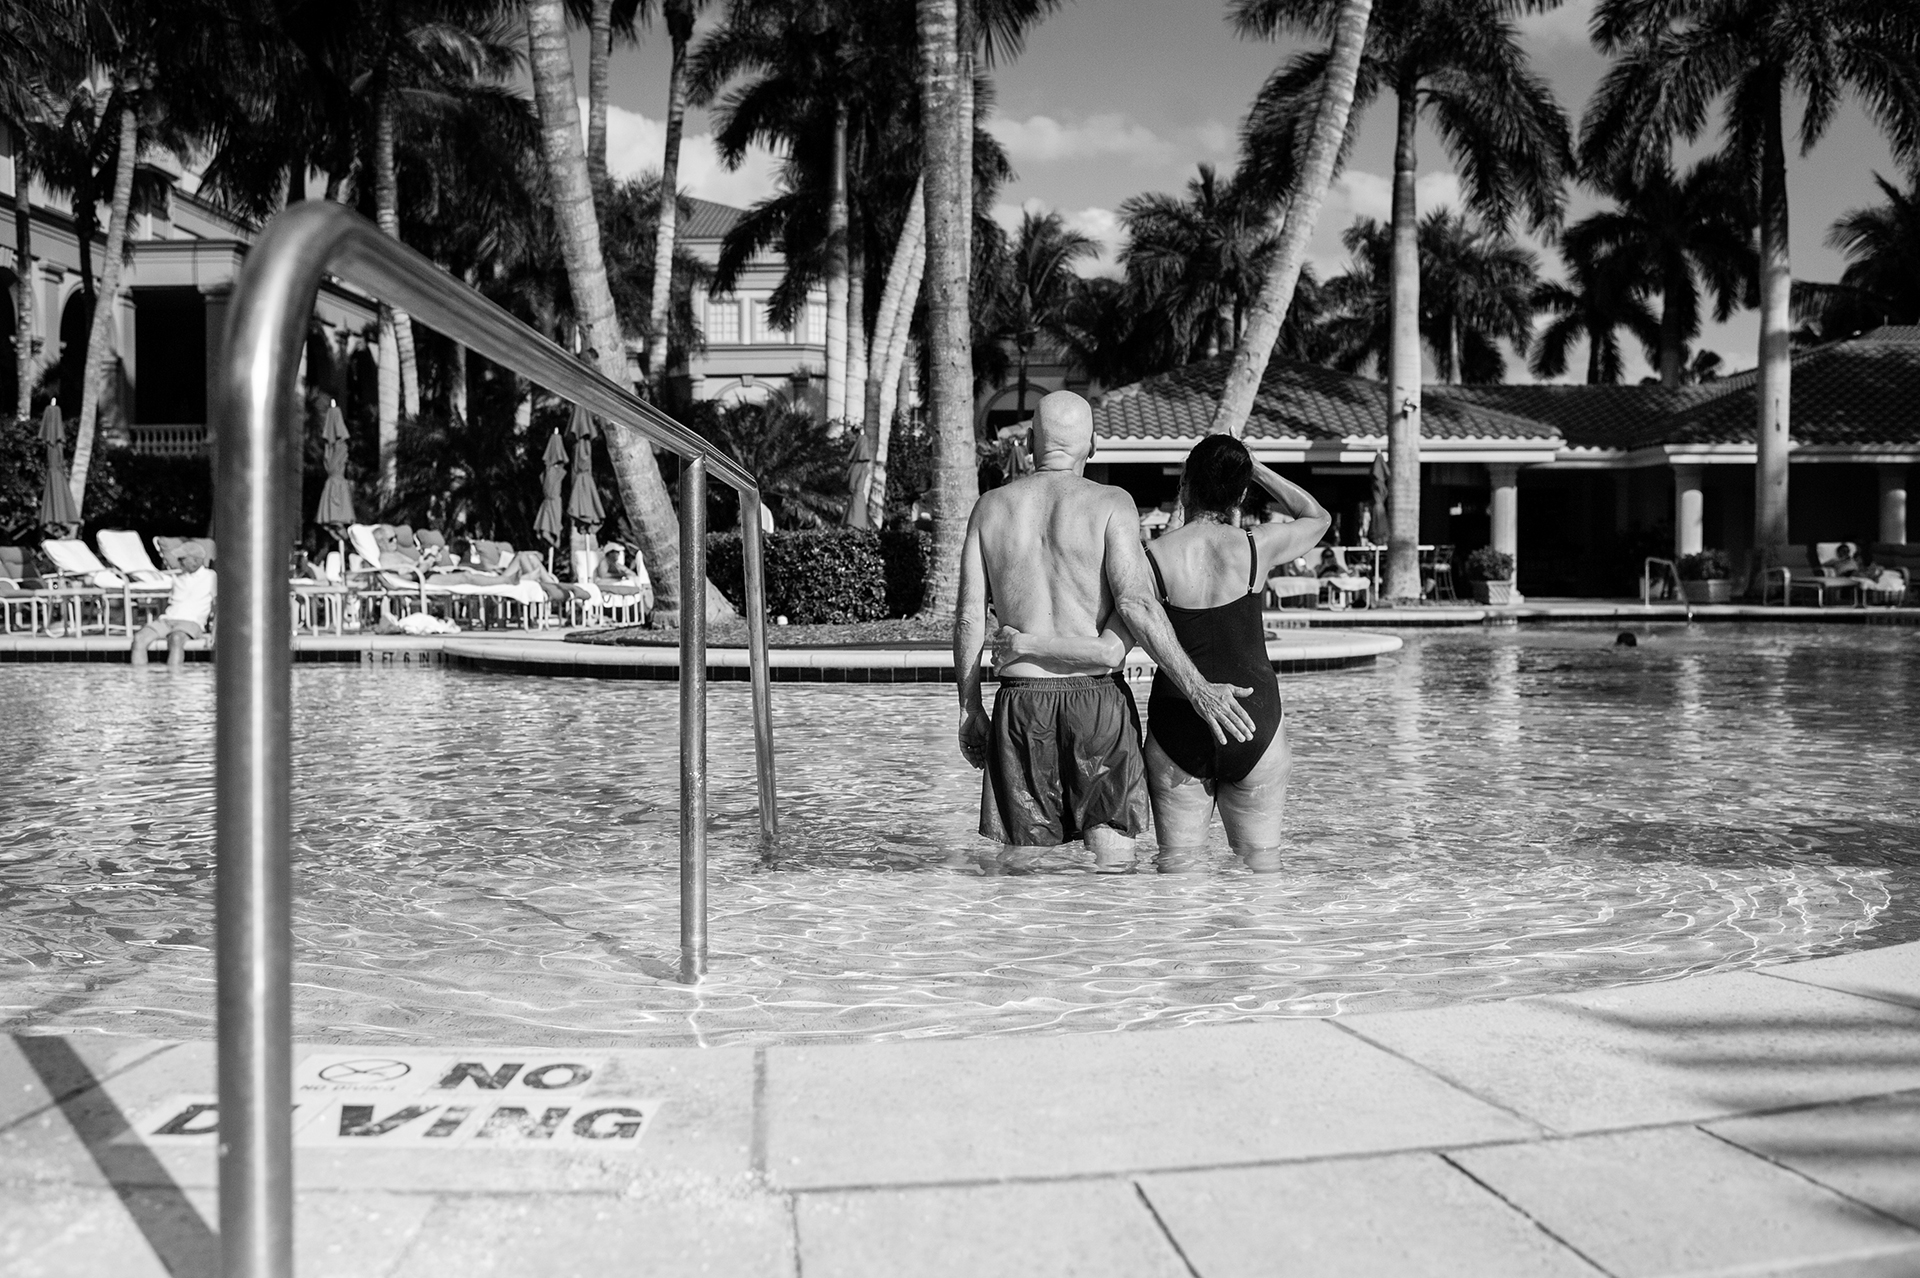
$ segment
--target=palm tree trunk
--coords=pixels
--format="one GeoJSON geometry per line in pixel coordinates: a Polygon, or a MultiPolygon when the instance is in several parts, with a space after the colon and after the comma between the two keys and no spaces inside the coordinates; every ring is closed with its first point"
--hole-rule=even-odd
{"type": "Polygon", "coordinates": [[[24,422],[31,417],[31,400],[35,371],[36,298],[37,276],[32,253],[30,196],[31,163],[17,128],[15,134],[13,210],[15,233],[15,265],[19,291],[16,332],[17,418],[24,422]]]}
{"type": "Polygon", "coordinates": [[[959,109],[955,144],[959,150],[958,162],[961,179],[959,190],[959,222],[963,268],[968,272],[969,299],[972,273],[974,175],[973,152],[975,117],[975,81],[977,37],[976,0],[955,0],[955,30],[959,55],[958,78],[959,109]]]}
{"type": "MultiPolygon", "coordinates": [[[[624,386],[628,385],[625,346],[608,281],[581,136],[563,0],[530,0],[527,11],[531,68],[541,125],[541,148],[552,191],[553,209],[576,313],[587,332],[594,363],[604,375],[624,386]]],[[[623,502],[642,546],[661,611],[678,615],[679,545],[675,512],[648,440],[616,424],[607,431],[607,441],[623,502]]],[[[709,583],[706,604],[708,615],[731,616],[731,610],[709,583]]]]}
{"type": "Polygon", "coordinates": [[[1662,289],[1663,298],[1661,321],[1660,378],[1662,387],[1675,388],[1681,384],[1684,340],[1680,327],[1679,307],[1672,301],[1678,294],[1678,286],[1669,272],[1662,289]]]}
{"type": "Polygon", "coordinates": [[[138,111],[123,95],[119,104],[118,150],[107,234],[102,282],[92,313],[81,409],[72,459],[70,491],[76,513],[84,512],[84,497],[98,418],[115,368],[112,335],[130,211],[133,175],[137,153],[138,111]]]}
{"type": "Polygon", "coordinates": [[[913,366],[909,357],[911,321],[920,290],[926,263],[926,243],[923,235],[916,242],[899,319],[889,346],[881,380],[872,467],[867,488],[868,525],[876,530],[884,527],[890,440],[899,400],[913,366]]]}
{"type": "MultiPolygon", "coordinates": [[[[389,236],[400,239],[397,210],[397,178],[395,166],[395,103],[390,89],[382,89],[376,102],[375,163],[375,196],[377,225],[389,236]]],[[[383,310],[389,318],[396,350],[401,405],[407,418],[417,417],[419,410],[419,387],[416,346],[409,316],[401,309],[388,307],[383,310]]],[[[383,417],[383,432],[388,425],[383,417]]]]}
{"type": "Polygon", "coordinates": [[[692,29],[692,8],[682,0],[669,0],[665,15],[672,39],[671,62],[652,289],[650,299],[647,369],[656,402],[664,396],[669,343],[669,318],[673,277],[672,267],[677,225],[677,175],[686,106],[685,62],[692,29]]]}
{"type": "Polygon", "coordinates": [[[848,330],[847,320],[848,284],[846,261],[847,243],[847,198],[846,194],[848,111],[844,102],[837,105],[832,148],[828,233],[826,342],[826,413],[829,424],[845,421],[846,409],[848,330]]]}
{"type": "Polygon", "coordinates": [[[469,391],[468,386],[469,364],[467,348],[459,342],[451,343],[448,398],[449,415],[454,422],[463,426],[467,424],[469,408],[469,391]]]}
{"type": "Polygon", "coordinates": [[[951,617],[957,603],[960,562],[967,524],[978,493],[972,413],[967,241],[971,165],[962,163],[961,137],[971,140],[970,122],[962,117],[957,0],[917,0],[927,213],[928,334],[931,376],[930,401],[933,447],[934,553],[921,614],[933,618],[951,617]]]}
{"type": "Polygon", "coordinates": [[[1384,595],[1391,601],[1417,599],[1420,594],[1417,550],[1420,509],[1420,419],[1421,407],[1420,290],[1415,191],[1417,98],[1413,84],[1399,85],[1397,134],[1392,198],[1391,323],[1388,432],[1390,480],[1388,552],[1384,595]]]}
{"type": "Polygon", "coordinates": [[[1789,537],[1788,506],[1791,354],[1789,215],[1781,124],[1782,105],[1779,79],[1776,75],[1766,102],[1758,104],[1765,115],[1760,178],[1760,260],[1761,288],[1754,547],[1763,568],[1778,562],[1789,537]]]}
{"type": "Polygon", "coordinates": [[[904,347],[904,331],[911,318],[911,303],[907,298],[908,277],[913,274],[916,260],[924,262],[924,177],[917,179],[889,267],[875,319],[867,364],[862,443],[850,475],[849,502],[845,522],[850,527],[879,527],[871,516],[871,493],[873,474],[885,449],[884,440],[891,413],[882,411],[886,397],[887,371],[898,347],[904,347]]]}
{"type": "Polygon", "coordinates": [[[1271,265],[1248,312],[1243,332],[1234,352],[1210,432],[1243,436],[1247,420],[1295,291],[1306,252],[1347,128],[1372,0],[1345,0],[1338,17],[1326,80],[1307,153],[1271,265]]]}
{"type": "MultiPolygon", "coordinates": [[[[612,34],[612,0],[592,0],[589,28],[589,61],[588,126],[586,156],[589,182],[597,200],[605,190],[608,182],[607,157],[607,130],[612,34]]],[[[679,70],[678,50],[676,48],[675,73],[679,70]]]]}
{"type": "Polygon", "coordinates": [[[865,419],[866,383],[869,371],[868,341],[865,320],[864,279],[864,255],[854,244],[848,253],[848,290],[847,349],[848,353],[845,396],[845,419],[851,425],[863,424],[865,419]]]}

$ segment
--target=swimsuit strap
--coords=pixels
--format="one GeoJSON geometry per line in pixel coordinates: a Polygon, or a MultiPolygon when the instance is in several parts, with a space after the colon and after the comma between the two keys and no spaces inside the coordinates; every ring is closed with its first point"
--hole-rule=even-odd
{"type": "Polygon", "coordinates": [[[1250,556],[1249,585],[1248,594],[1254,593],[1259,589],[1258,572],[1258,551],[1253,531],[1249,529],[1245,531],[1249,544],[1250,556]]]}
{"type": "Polygon", "coordinates": [[[1161,570],[1154,555],[1150,549],[1146,549],[1145,553],[1158,588],[1160,600],[1164,605],[1170,603],[1167,595],[1167,591],[1161,570]]]}

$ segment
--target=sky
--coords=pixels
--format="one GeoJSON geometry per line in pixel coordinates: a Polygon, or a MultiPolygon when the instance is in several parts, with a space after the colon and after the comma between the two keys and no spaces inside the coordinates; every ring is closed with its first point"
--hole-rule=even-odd
{"type": "MultiPolygon", "coordinates": [[[[1120,237],[1117,207],[1142,191],[1181,192],[1201,162],[1232,170],[1241,118],[1262,83],[1301,44],[1239,40],[1227,24],[1225,0],[1064,0],[1059,10],[1033,30],[1019,59],[991,71],[997,88],[990,128],[1008,152],[1017,176],[1003,191],[996,217],[1016,224],[1022,207],[1060,211],[1068,223],[1103,244],[1103,259],[1089,269],[1109,271],[1120,237]]],[[[1849,103],[1811,156],[1790,147],[1791,249],[1797,278],[1833,281],[1846,262],[1823,243],[1831,223],[1846,210],[1879,202],[1871,174],[1899,177],[1887,145],[1857,107],[1849,103]]],[[[664,32],[644,32],[640,46],[615,50],[609,136],[609,167],[627,176],[660,167],[668,61],[664,32]]],[[[1339,234],[1358,216],[1387,218],[1393,145],[1391,102],[1368,111],[1350,165],[1330,190],[1311,245],[1311,261],[1323,279],[1346,265],[1339,234]]],[[[1586,38],[1594,0],[1567,0],[1557,9],[1521,20],[1525,47],[1575,123],[1607,64],[1586,38]]],[[[730,173],[718,163],[703,115],[690,113],[680,172],[682,187],[698,197],[744,206],[773,193],[778,158],[761,152],[730,173]]],[[[1458,200],[1459,185],[1439,137],[1424,128],[1419,141],[1418,201],[1421,212],[1458,200]]],[[[1754,366],[1757,318],[1749,311],[1707,328],[1699,345],[1720,352],[1729,371],[1754,366]]],[[[1605,205],[1582,189],[1569,200],[1570,219],[1605,205]]],[[[1542,250],[1542,275],[1562,274],[1551,248],[1542,250]]],[[[1630,379],[1648,371],[1630,342],[1630,379]]],[[[1681,157],[1705,154],[1715,145],[1710,134],[1681,157]]],[[[1530,380],[1518,361],[1509,361],[1508,380],[1530,380]]],[[[1570,368],[1584,370],[1584,352],[1576,349],[1570,368]]],[[[584,85],[584,42],[575,43],[584,85]]]]}

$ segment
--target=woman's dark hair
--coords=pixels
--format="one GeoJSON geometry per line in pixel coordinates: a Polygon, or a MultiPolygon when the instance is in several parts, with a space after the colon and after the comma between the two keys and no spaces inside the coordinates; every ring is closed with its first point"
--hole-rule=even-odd
{"type": "Polygon", "coordinates": [[[1241,506],[1253,476],[1253,459],[1241,440],[1225,434],[1213,434],[1202,440],[1190,453],[1185,464],[1186,499],[1190,510],[1226,514],[1241,506]]]}

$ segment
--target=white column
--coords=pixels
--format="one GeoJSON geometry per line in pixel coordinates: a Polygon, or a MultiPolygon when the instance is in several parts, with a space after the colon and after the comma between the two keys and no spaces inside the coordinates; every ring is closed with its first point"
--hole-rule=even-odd
{"type": "Polygon", "coordinates": [[[1517,465],[1510,463],[1489,463],[1488,468],[1491,487],[1491,536],[1493,549],[1517,557],[1517,465]]]}
{"type": "Polygon", "coordinates": [[[1702,487],[1703,466],[1699,464],[1676,464],[1673,468],[1675,492],[1674,520],[1675,534],[1675,551],[1677,555],[1697,554],[1703,550],[1704,499],[1702,487]]]}
{"type": "Polygon", "coordinates": [[[1908,541],[1907,501],[1908,463],[1880,464],[1878,470],[1880,502],[1879,539],[1881,543],[1904,544],[1908,541]]]}

